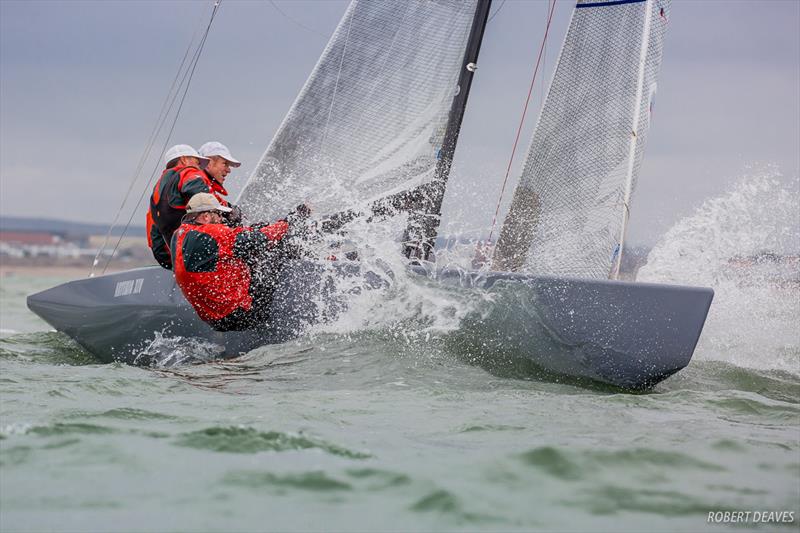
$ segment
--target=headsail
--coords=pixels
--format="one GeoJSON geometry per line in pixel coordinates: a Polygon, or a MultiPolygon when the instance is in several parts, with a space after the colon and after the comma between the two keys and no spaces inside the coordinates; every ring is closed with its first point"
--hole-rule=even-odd
{"type": "Polygon", "coordinates": [[[529,150],[524,168],[496,247],[493,269],[588,278],[606,278],[612,275],[624,238],[630,199],[640,168],[661,59],[662,45],[669,15],[669,0],[578,0],[555,73],[529,150]]]}
{"type": "Polygon", "coordinates": [[[479,0],[435,0],[424,2],[398,2],[394,0],[353,0],[316,66],[244,189],[239,201],[251,218],[267,219],[279,216],[298,203],[310,201],[318,213],[331,213],[353,204],[364,204],[394,193],[402,192],[432,181],[447,127],[450,108],[457,91],[462,59],[479,0]]]}

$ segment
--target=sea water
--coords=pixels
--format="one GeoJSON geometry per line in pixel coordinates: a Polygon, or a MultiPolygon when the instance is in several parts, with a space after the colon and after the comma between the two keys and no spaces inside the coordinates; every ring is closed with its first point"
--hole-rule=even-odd
{"type": "Polygon", "coordinates": [[[717,531],[749,529],[797,531],[800,512],[800,300],[792,268],[787,279],[783,264],[744,260],[767,251],[788,255],[797,232],[797,192],[768,172],[748,176],[725,195],[705,203],[695,214],[679,222],[652,251],[639,279],[713,286],[717,294],[691,366],[642,395],[561,381],[516,361],[478,359],[458,339],[460,320],[481,300],[408,277],[378,250],[362,249],[362,259],[386,277],[385,291],[352,292],[351,310],[335,322],[315,329],[292,343],[256,349],[236,360],[189,365],[189,359],[213,359],[214,347],[183,339],[155,338],[150,350],[161,355],[153,367],[101,364],[64,336],[50,330],[24,307],[24,296],[65,280],[21,275],[2,278],[0,362],[0,530],[37,531],[487,530],[717,531]],[[775,220],[763,222],[764,201],[775,220]]]}

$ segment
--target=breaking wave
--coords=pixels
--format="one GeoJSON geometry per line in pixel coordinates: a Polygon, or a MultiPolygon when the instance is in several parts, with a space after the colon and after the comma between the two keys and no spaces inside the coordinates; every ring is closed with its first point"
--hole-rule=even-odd
{"type": "Polygon", "coordinates": [[[715,296],[695,357],[701,360],[720,360],[744,367],[800,373],[800,210],[800,187],[797,179],[786,179],[775,166],[753,170],[738,180],[730,190],[721,196],[705,201],[693,214],[677,222],[651,251],[646,265],[640,269],[637,280],[707,286],[715,289],[715,296]]]}

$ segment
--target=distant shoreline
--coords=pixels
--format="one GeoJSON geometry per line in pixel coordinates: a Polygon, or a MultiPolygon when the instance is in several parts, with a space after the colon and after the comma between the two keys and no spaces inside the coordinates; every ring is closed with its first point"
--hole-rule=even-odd
{"type": "MultiPolygon", "coordinates": [[[[88,278],[91,270],[91,266],[49,264],[51,265],[29,264],[8,264],[5,262],[0,262],[0,278],[13,277],[54,277],[74,279],[88,278]]],[[[147,265],[112,265],[106,270],[106,274],[134,268],[136,268],[147,265]]],[[[102,272],[102,267],[98,267],[94,275],[100,275],[102,272]]]]}

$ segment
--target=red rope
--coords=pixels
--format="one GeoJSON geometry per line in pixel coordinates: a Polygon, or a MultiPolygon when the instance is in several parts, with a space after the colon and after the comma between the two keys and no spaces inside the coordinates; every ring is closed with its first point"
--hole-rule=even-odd
{"type": "Polygon", "coordinates": [[[521,119],[519,124],[511,154],[505,175],[501,191],[493,218],[488,241],[491,242],[499,211],[517,147],[523,126],[529,103],[535,83],[550,27],[555,7],[555,0],[552,0],[550,6],[546,28],[542,42],[539,51],[529,90],[527,96],[521,119]]]}

